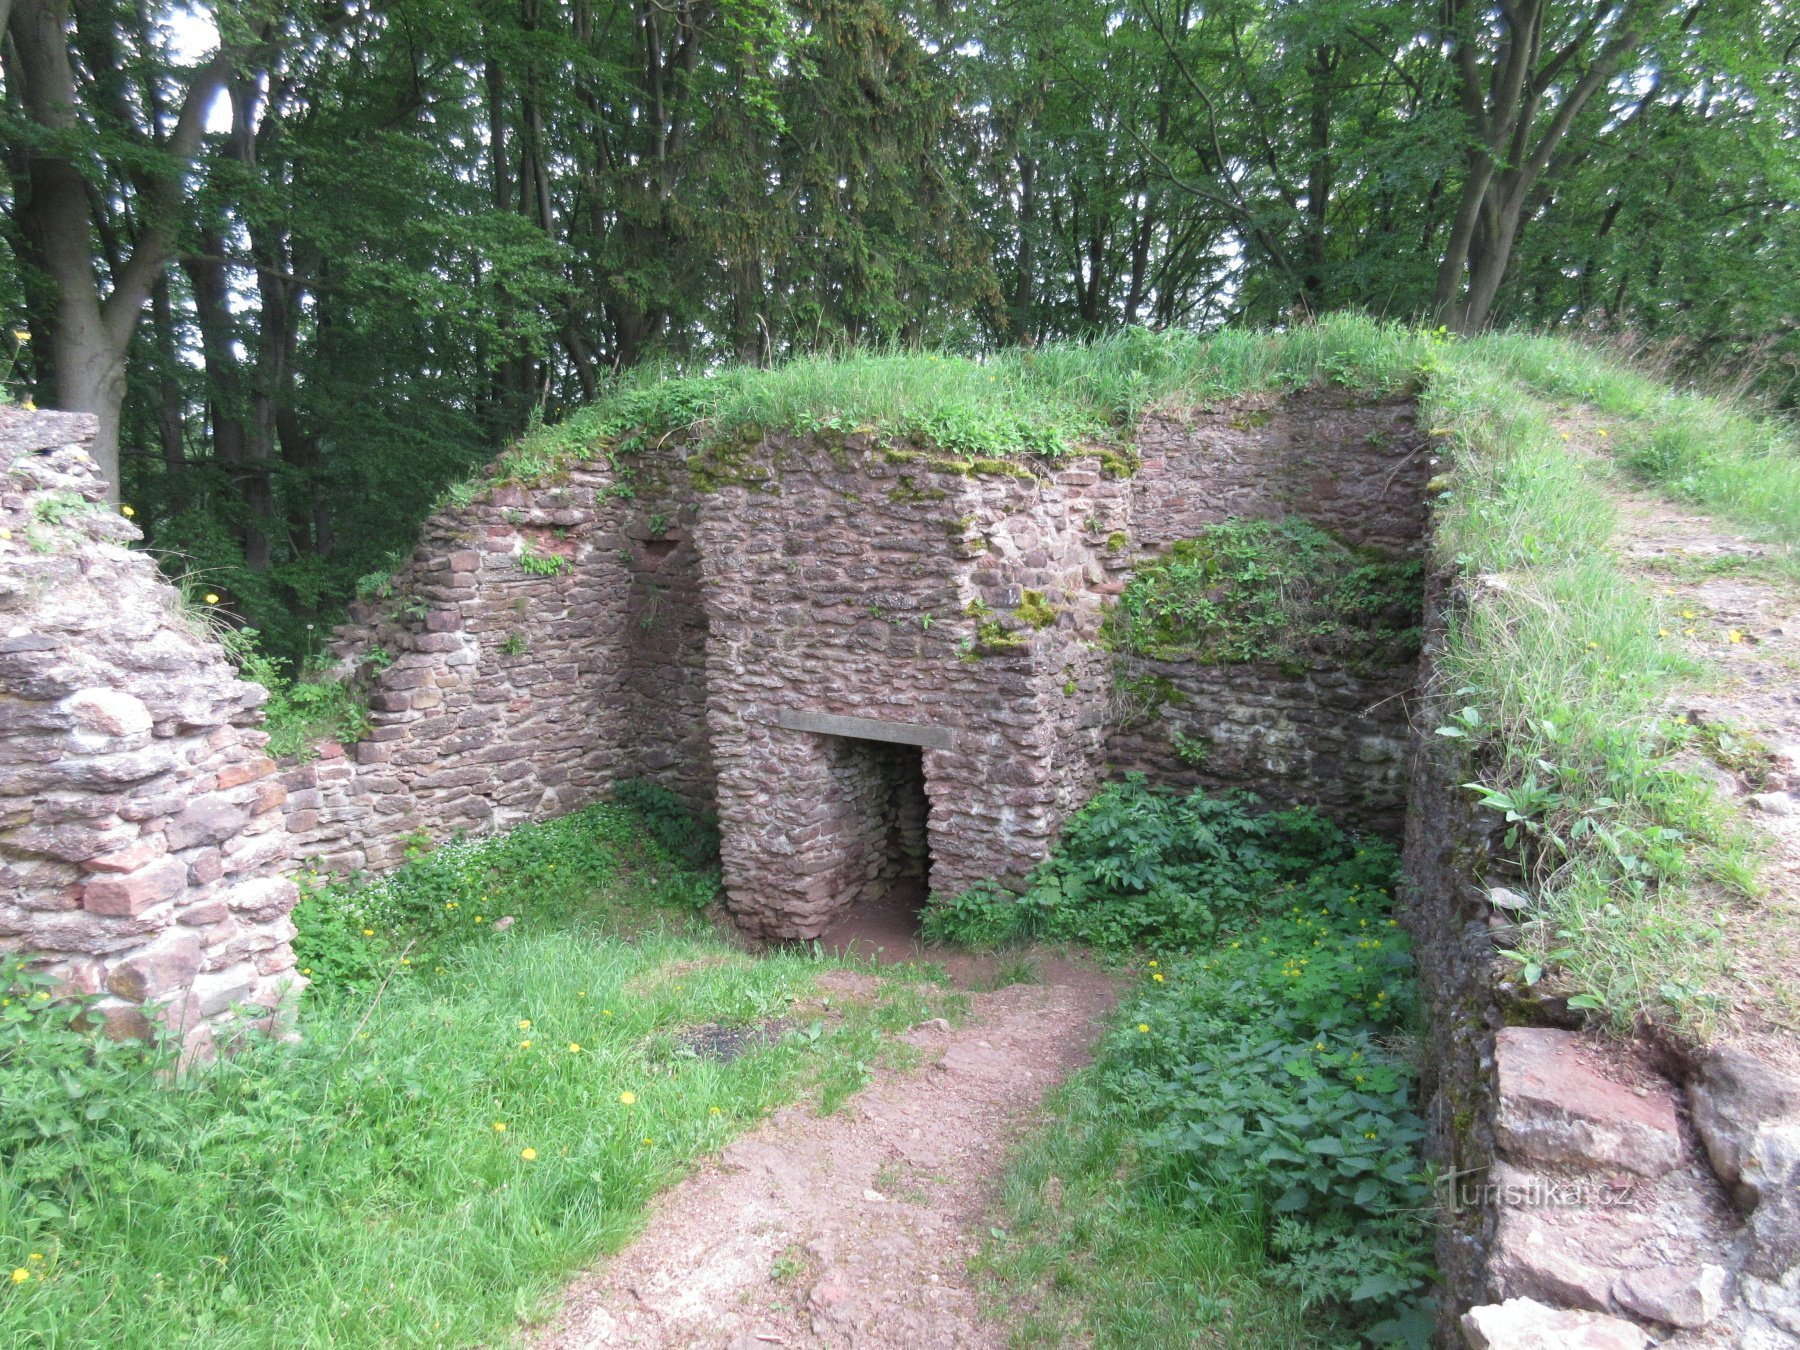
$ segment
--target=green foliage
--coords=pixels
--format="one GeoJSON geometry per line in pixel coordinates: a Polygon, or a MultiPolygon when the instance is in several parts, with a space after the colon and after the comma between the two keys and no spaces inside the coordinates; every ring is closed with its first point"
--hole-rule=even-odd
{"type": "Polygon", "coordinates": [[[678,818],[679,807],[646,785],[631,793],[655,812],[649,822],[628,806],[603,804],[551,821],[521,826],[503,835],[458,840],[433,850],[422,842],[410,849],[408,862],[379,878],[342,880],[312,875],[303,878],[301,900],[294,910],[296,958],[316,997],[369,994],[382,978],[414,979],[468,944],[490,945],[497,940],[495,925],[510,918],[519,929],[539,929],[592,911],[597,896],[623,896],[638,910],[667,908],[694,913],[717,894],[716,875],[691,869],[706,861],[705,826],[678,818]]]}
{"type": "MultiPolygon", "coordinates": [[[[136,1045],[113,1046],[80,1027],[80,1003],[60,1004],[12,961],[0,968],[9,1001],[0,1006],[0,1230],[26,1278],[0,1299],[0,1342],[17,1345],[304,1347],[497,1344],[556,1300],[570,1275],[633,1237],[649,1199],[769,1112],[808,1089],[857,1083],[888,1054],[882,1031],[955,1010],[941,989],[891,985],[873,1006],[845,1007],[810,1046],[758,1036],[731,1062],[658,1052],[696,1024],[757,1029],[816,1000],[819,960],[803,952],[750,957],[715,938],[687,912],[654,907],[668,864],[659,858],[650,869],[587,872],[599,891],[554,917],[537,913],[500,935],[462,945],[422,971],[400,966],[378,998],[331,997],[310,1007],[298,1043],[247,1033],[233,1055],[172,1079],[167,1058],[136,1045]],[[608,915],[628,915],[636,934],[623,941],[608,915]]],[[[469,908],[480,902],[477,883],[513,893],[526,885],[489,872],[454,894],[469,908]]],[[[510,857],[554,885],[534,845],[510,857]]]]}
{"type": "Polygon", "coordinates": [[[518,556],[518,563],[522,571],[533,576],[555,576],[570,570],[570,562],[560,554],[541,554],[526,546],[518,556]]]}
{"type": "Polygon", "coordinates": [[[1353,840],[1311,812],[1250,815],[1245,800],[1156,793],[1137,780],[1109,788],[1074,821],[1022,900],[985,886],[927,912],[944,932],[1001,939],[1024,927],[1158,953],[1133,960],[1135,983],[1092,1067],[1059,1097],[1057,1123],[1029,1144],[1008,1185],[1009,1205],[1024,1232],[999,1231],[983,1262],[1012,1293],[1066,1265],[1085,1270],[1129,1229],[1156,1232],[1171,1249],[1216,1252],[1203,1271],[1149,1262],[1158,1279],[1077,1277],[1092,1289],[1062,1300],[1064,1335],[1168,1317],[1233,1324],[1211,1285],[1227,1270],[1237,1282],[1284,1291],[1254,1316],[1280,1321],[1291,1308],[1314,1318],[1307,1343],[1341,1343],[1357,1333],[1378,1344],[1427,1344],[1431,1330],[1430,1185],[1417,1159],[1425,1128],[1411,1106],[1416,1074],[1399,1047],[1417,1011],[1410,943],[1391,916],[1396,854],[1385,844],[1353,840]],[[1114,1215],[1095,1223],[1076,1199],[1059,1212],[1040,1203],[1050,1173],[1075,1196],[1104,1191],[1114,1215]]]}
{"type": "Polygon", "coordinates": [[[1257,911],[1267,894],[1309,876],[1328,877],[1348,887],[1376,887],[1393,867],[1392,851],[1377,843],[1361,847],[1334,825],[1308,808],[1264,812],[1249,794],[1210,796],[1200,789],[1184,796],[1149,785],[1141,773],[1108,785],[1066,823],[1054,854],[1033,871],[1023,896],[1014,897],[987,882],[952,897],[934,896],[923,917],[924,932],[930,940],[987,948],[1023,936],[1075,941],[1118,952],[1149,943],[1178,950],[1209,942],[1218,931],[1257,911]]]}
{"type": "Polygon", "coordinates": [[[681,798],[668,788],[647,779],[627,779],[615,787],[615,800],[636,812],[660,847],[688,868],[700,869],[716,865],[719,855],[719,833],[716,818],[710,815],[697,816],[689,810],[681,798]]]}
{"type": "Polygon", "coordinates": [[[1426,412],[1447,437],[1454,472],[1438,510],[1437,546],[1443,561],[1471,579],[1479,601],[1453,615],[1439,689],[1450,714],[1438,734],[1464,747],[1472,792],[1500,815],[1535,907],[1522,924],[1523,949],[1563,994],[1605,1011],[1621,1029],[1648,1015],[1702,1031],[1726,1006],[1725,916],[1755,887],[1753,852],[1744,829],[1702,776],[1676,763],[1689,731],[1668,709],[1695,667],[1669,636],[1680,623],[1609,547],[1615,522],[1604,462],[1571,454],[1543,393],[1585,402],[1579,416],[1602,425],[1643,398],[1644,383],[1615,364],[1560,345],[1501,335],[1455,348],[1432,381],[1426,412]]]}
{"type": "Polygon", "coordinates": [[[362,739],[369,729],[369,712],[365,696],[348,683],[315,676],[287,677],[275,660],[257,651],[255,630],[240,630],[235,636],[235,648],[244,676],[268,688],[270,698],[264,706],[269,755],[280,757],[291,755],[311,759],[320,741],[333,741],[347,745],[362,739]]]}
{"type": "MultiPolygon", "coordinates": [[[[22,1225],[55,1231],[95,1204],[104,1203],[121,1162],[131,1155],[137,1136],[162,1124],[155,1113],[142,1110],[141,1090],[171,1064],[171,1055],[158,1046],[107,1039],[91,1009],[97,998],[55,997],[57,979],[35,970],[16,953],[0,954],[0,1103],[0,1170],[10,1190],[1,1203],[11,1235],[22,1225]]],[[[49,1272],[14,1259],[9,1266],[28,1269],[36,1280],[49,1272]]]]}
{"type": "Polygon", "coordinates": [[[1423,564],[1353,549],[1299,518],[1277,521],[1226,521],[1138,566],[1106,621],[1104,635],[1117,650],[1150,657],[1192,659],[1211,663],[1270,662],[1296,672],[1321,659],[1355,671],[1377,670],[1415,659],[1420,641],[1423,564]]]}

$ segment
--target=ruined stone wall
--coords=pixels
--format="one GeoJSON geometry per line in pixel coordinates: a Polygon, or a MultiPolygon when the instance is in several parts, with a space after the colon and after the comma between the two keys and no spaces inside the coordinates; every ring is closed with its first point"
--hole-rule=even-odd
{"type": "MultiPolygon", "coordinates": [[[[1459,786],[1477,775],[1461,742],[1422,733],[1412,757],[1400,914],[1414,941],[1425,1013],[1423,1097],[1432,1157],[1443,1176],[1437,1246],[1444,1345],[1726,1345],[1764,1350],[1800,1344],[1800,1076],[1744,1048],[1724,1044],[1697,1051],[1583,1031],[1584,1014],[1521,978],[1520,964],[1504,956],[1533,900],[1495,840],[1499,822],[1459,786]]],[[[1458,706],[1435,673],[1451,612],[1482,601],[1437,578],[1429,589],[1420,728],[1428,733],[1458,706]]]]}
{"type": "MultiPolygon", "coordinates": [[[[1153,414],[1142,423],[1134,444],[1142,461],[1132,480],[1127,539],[1113,538],[1115,556],[1126,563],[1150,556],[1227,519],[1301,519],[1347,542],[1397,559],[1421,556],[1428,510],[1423,487],[1435,464],[1411,399],[1367,399],[1338,389],[1239,398],[1217,407],[1153,414]]],[[[1120,659],[1104,760],[1113,772],[1141,770],[1173,786],[1252,790],[1279,804],[1309,804],[1352,826],[1398,836],[1405,809],[1410,722],[1407,695],[1417,676],[1411,664],[1374,675],[1357,675],[1321,661],[1298,675],[1267,665],[1221,665],[1128,657],[1120,659]]]]}
{"type": "Polygon", "coordinates": [[[294,853],[332,871],[379,870],[402,860],[409,841],[496,830],[524,820],[554,817],[591,803],[627,777],[645,777],[673,789],[697,813],[711,810],[711,771],[705,728],[704,624],[685,475],[626,481],[605,459],[576,465],[542,483],[489,482],[468,501],[431,517],[413,554],[378,595],[357,601],[335,647],[369,692],[373,729],[353,747],[325,745],[316,758],[284,768],[294,853]]]}
{"type": "Polygon", "coordinates": [[[706,815],[714,809],[713,773],[706,721],[706,618],[701,597],[702,569],[692,530],[698,511],[678,462],[672,459],[633,504],[622,530],[621,556],[630,575],[625,627],[624,722],[631,732],[623,738],[624,771],[618,776],[644,778],[676,792],[693,812],[706,815]]]}
{"type": "Polygon", "coordinates": [[[620,775],[619,746],[626,740],[629,573],[624,563],[610,467],[583,465],[540,487],[492,484],[469,504],[433,516],[415,553],[382,595],[357,602],[342,642],[371,688],[372,730],[347,754],[329,745],[317,760],[285,769],[293,852],[334,870],[379,869],[401,860],[409,837],[444,838],[567,813],[601,796],[620,775]]]}
{"type": "Polygon", "coordinates": [[[1280,519],[1293,514],[1353,545],[1367,546],[1389,556],[1417,556],[1425,538],[1428,507],[1424,487],[1434,470],[1427,438],[1416,425],[1416,405],[1410,398],[1371,399],[1338,389],[1309,389],[1282,395],[1250,395],[1214,407],[1150,414],[1140,425],[1134,443],[1141,462],[1133,480],[1133,541],[1139,549],[1159,549],[1229,518],[1280,519]]]}
{"type": "Polygon", "coordinates": [[[1417,674],[1410,663],[1376,675],[1356,675],[1322,662],[1297,676],[1267,664],[1220,665],[1130,657],[1120,661],[1114,716],[1118,723],[1106,741],[1106,763],[1113,772],[1141,771],[1176,788],[1249,789],[1283,805],[1311,805],[1349,827],[1399,837],[1405,816],[1411,738],[1408,700],[1417,674]]]}
{"type": "Polygon", "coordinates": [[[1043,477],[986,474],[883,451],[854,437],[841,447],[775,436],[737,451],[730,478],[702,497],[697,534],[705,574],[710,722],[729,903],[741,924],[767,937],[816,936],[848,902],[841,809],[830,800],[835,737],[782,725],[783,715],[798,712],[863,718],[950,733],[952,744],[924,748],[932,890],[954,892],[987,877],[1020,877],[1041,858],[1065,815],[1096,774],[1103,705],[1091,651],[1104,567],[1088,542],[1119,507],[1124,489],[1084,461],[1043,477]]]}
{"type": "Polygon", "coordinates": [[[258,725],[265,691],[239,679],[199,613],[191,613],[148,555],[124,547],[139,531],[106,503],[103,484],[84,448],[95,431],[91,417],[0,407],[0,944],[37,955],[70,992],[103,996],[96,1006],[114,1035],[172,1032],[188,1055],[204,1054],[242,1018],[268,1026],[303,980],[294,974],[289,914],[297,892],[284,878],[283,790],[258,725]]]}

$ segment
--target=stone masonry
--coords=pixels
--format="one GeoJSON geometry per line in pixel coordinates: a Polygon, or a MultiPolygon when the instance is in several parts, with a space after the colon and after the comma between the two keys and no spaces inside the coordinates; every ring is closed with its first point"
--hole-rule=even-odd
{"type": "Polygon", "coordinates": [[[1374,681],[1323,668],[1296,679],[1270,670],[1145,662],[1176,694],[1146,714],[1115,695],[1115,660],[1095,643],[1102,611],[1137,558],[1228,517],[1298,514],[1352,542],[1399,554],[1421,549],[1428,456],[1409,402],[1313,391],[1154,416],[1140,430],[1134,475],[1100,454],[1049,466],[973,463],[864,436],[760,437],[704,449],[677,436],[629,457],[597,455],[535,484],[490,479],[467,503],[436,515],[386,593],[358,602],[339,648],[371,687],[375,727],[364,743],[285,770],[296,853],[335,870],[392,865],[410,842],[567,812],[632,776],[655,780],[721,821],[726,887],[738,923],[764,938],[807,938],[891,875],[892,752],[877,741],[781,726],[784,713],[844,715],[952,733],[949,744],[918,748],[928,802],[929,887],[948,892],[990,877],[1016,883],[1045,852],[1062,822],[1107,773],[1140,768],[1177,785],[1252,786],[1277,801],[1309,801],[1358,826],[1393,830],[1400,816],[1409,669],[1374,681]],[[1175,732],[1210,749],[1198,767],[1177,756],[1175,732]]]}
{"type": "Polygon", "coordinates": [[[1138,472],[1100,452],[1051,464],[972,462],[858,435],[752,436],[709,447],[678,436],[632,452],[606,447],[529,482],[491,475],[429,521],[401,571],[356,605],[335,649],[373,708],[369,736],[274,771],[255,725],[262,691],[239,680],[146,558],[119,547],[136,531],[118,515],[55,505],[99,501],[99,485],[78,453],[81,422],[7,414],[7,645],[0,655],[8,738],[1,756],[6,940],[49,955],[75,986],[105,991],[121,1028],[173,1021],[199,1042],[239,1004],[272,1008],[291,967],[287,866],[376,871],[401,861],[409,845],[566,813],[642,777],[719,816],[728,907],[746,931],[772,940],[813,937],[846,906],[909,873],[946,893],[990,877],[1016,885],[1108,772],[1142,767],[1170,780],[1255,788],[1274,801],[1313,801],[1354,822],[1385,828],[1393,819],[1406,671],[1373,686],[1324,669],[1294,680],[1262,669],[1173,668],[1161,673],[1184,694],[1148,722],[1120,717],[1114,658],[1096,642],[1104,608],[1137,558],[1231,515],[1301,515],[1351,540],[1393,551],[1418,548],[1427,455],[1407,403],[1308,391],[1152,417],[1138,439],[1138,472]],[[1199,772],[1172,754],[1175,729],[1214,748],[1199,772]]]}
{"type": "Polygon", "coordinates": [[[186,1056],[204,1055],[241,1020],[269,1024],[299,985],[290,945],[295,887],[281,876],[289,853],[282,812],[285,794],[258,728],[265,691],[239,679],[203,619],[190,613],[149,556],[123,546],[140,535],[128,519],[106,506],[103,485],[84,449],[95,428],[91,417],[0,408],[0,944],[37,953],[71,992],[93,995],[110,1032],[125,1037],[162,1029],[180,1038],[186,1056]]]}

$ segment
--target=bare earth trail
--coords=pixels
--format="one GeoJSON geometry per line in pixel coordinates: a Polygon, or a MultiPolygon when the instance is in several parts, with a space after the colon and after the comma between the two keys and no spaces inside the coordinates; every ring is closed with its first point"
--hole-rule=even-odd
{"type": "Polygon", "coordinates": [[[1699,762],[1724,797],[1738,802],[1763,839],[1767,852],[1762,895],[1726,926],[1731,979],[1718,1042],[1740,1042],[1776,1063],[1800,1070],[1800,852],[1800,586],[1774,566],[1775,549],[1700,511],[1638,492],[1619,493],[1620,539],[1626,560],[1655,584],[1670,612],[1669,623],[1689,651],[1713,664],[1714,674],[1680,708],[1690,720],[1734,740],[1738,754],[1699,762]]]}
{"type": "MultiPolygon", "coordinates": [[[[628,1248],[572,1285],[562,1311],[529,1342],[541,1350],[620,1346],[693,1347],[985,1347],[1005,1344],[1004,1328],[982,1321],[966,1265],[982,1241],[1008,1150],[1034,1118],[1045,1093],[1084,1062],[1116,995],[1113,981],[1093,969],[1047,962],[1040,982],[970,995],[971,1018],[960,1030],[936,1019],[902,1036],[921,1051],[923,1067],[911,1072],[885,1071],[832,1115],[822,1117],[806,1102],[782,1109],[656,1201],[647,1229],[628,1248]]],[[[836,998],[857,997],[874,983],[853,971],[826,976],[836,998]]]]}

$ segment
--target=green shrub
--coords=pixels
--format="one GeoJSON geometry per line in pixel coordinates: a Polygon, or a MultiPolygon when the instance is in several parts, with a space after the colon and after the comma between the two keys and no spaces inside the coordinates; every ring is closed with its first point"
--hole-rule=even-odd
{"type": "MultiPolygon", "coordinates": [[[[1262,1254],[1257,1281],[1284,1290],[1317,1320],[1321,1344],[1361,1334],[1379,1344],[1425,1343],[1431,1329],[1430,1184],[1417,1159],[1425,1128],[1411,1107],[1415,1072],[1399,1049],[1417,1012],[1410,943],[1390,913],[1398,859],[1390,845],[1352,838],[1311,810],[1255,813],[1253,798],[1157,792],[1135,777],[1106,789],[1070,822],[1058,847],[1017,902],[992,888],[974,888],[927,915],[944,931],[995,938],[1030,931],[1123,949],[1148,945],[1157,955],[1139,958],[1138,987],[1127,997],[1087,1079],[1062,1098],[1071,1110],[1090,1092],[1110,1130],[1123,1130],[1131,1141],[1091,1155],[1106,1177],[1068,1176],[1064,1184],[1081,1194],[1102,1183],[1130,1228],[1139,1213],[1175,1247],[1262,1254]]],[[[1081,1263],[1079,1235],[1042,1231],[1025,1239],[1081,1263]]],[[[1161,1299],[1169,1282],[1200,1294],[1203,1278],[1171,1269],[1153,1283],[1161,1299]]],[[[1028,1250],[995,1262],[997,1269],[1036,1269],[1028,1250]]],[[[1104,1322],[1113,1314],[1092,1308],[1081,1315],[1104,1322]]],[[[1054,1226],[1039,1210],[1036,1228],[1054,1226]]]]}
{"type": "Polygon", "coordinates": [[[691,868],[707,868],[717,863],[719,855],[719,835],[716,817],[695,815],[674,792],[661,785],[645,779],[629,779],[618,784],[614,792],[615,801],[634,810],[657,843],[672,856],[691,868]]]}
{"type": "Polygon", "coordinates": [[[1103,634],[1117,650],[1157,658],[1182,658],[1214,663],[1270,662],[1298,671],[1322,657],[1356,671],[1381,670],[1416,658],[1420,644],[1423,564],[1352,548],[1299,519],[1228,521],[1173,545],[1164,555],[1139,565],[1108,617],[1103,634]]]}
{"type": "Polygon", "coordinates": [[[1393,850],[1379,842],[1363,846],[1310,808],[1265,812],[1250,794],[1210,796],[1200,789],[1184,796],[1149,785],[1141,773],[1107,786],[1066,824],[1055,853],[1032,872],[1025,895],[1016,898],[986,883],[955,897],[933,897],[922,922],[927,939],[985,948],[1028,936],[1073,941],[1115,951],[1151,944],[1173,950],[1209,941],[1221,928],[1259,910],[1270,892],[1312,875],[1367,887],[1380,884],[1393,867],[1393,850]]]}

